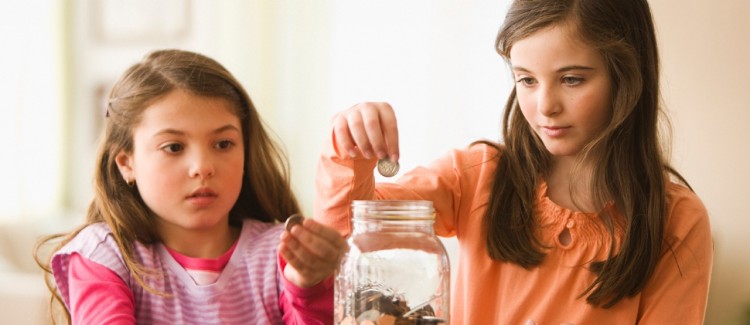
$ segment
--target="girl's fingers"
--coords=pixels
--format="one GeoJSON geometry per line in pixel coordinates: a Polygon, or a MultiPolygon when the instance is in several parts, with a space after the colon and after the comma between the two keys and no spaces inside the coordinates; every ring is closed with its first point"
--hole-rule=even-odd
{"type": "Polygon", "coordinates": [[[338,114],[334,119],[333,124],[333,128],[334,138],[339,149],[340,150],[344,150],[351,158],[355,158],[358,152],[350,131],[349,125],[346,119],[342,115],[344,114],[338,114]]]}
{"type": "Polygon", "coordinates": [[[367,159],[371,158],[373,154],[372,147],[364,117],[361,111],[358,110],[349,112],[346,116],[350,135],[355,145],[367,159]]]}
{"type": "Polygon", "coordinates": [[[336,268],[346,248],[346,243],[339,233],[332,229],[324,226],[311,219],[306,219],[303,223],[296,227],[292,228],[291,232],[284,232],[281,237],[281,242],[280,251],[288,262],[301,272],[311,269],[330,272],[336,268]]]}
{"type": "Polygon", "coordinates": [[[287,267],[292,266],[300,276],[310,277],[312,273],[310,272],[316,270],[315,265],[308,262],[305,257],[306,255],[304,251],[300,251],[299,246],[295,239],[287,235],[282,241],[279,247],[279,253],[287,261],[287,267]]]}
{"type": "Polygon", "coordinates": [[[287,264],[283,271],[285,278],[299,287],[304,288],[310,287],[315,285],[327,277],[327,274],[315,273],[315,270],[311,270],[306,266],[300,262],[296,255],[287,247],[286,248],[282,243],[279,248],[279,253],[287,262],[287,264]]]}
{"type": "Polygon", "coordinates": [[[330,227],[328,227],[318,222],[311,218],[306,218],[303,223],[303,226],[316,236],[319,236],[337,246],[341,246],[343,248],[346,244],[344,239],[338,231],[330,227]]]}
{"type": "Polygon", "coordinates": [[[388,103],[382,102],[378,103],[360,103],[336,115],[333,120],[333,129],[335,140],[340,150],[345,150],[350,157],[355,157],[358,150],[366,159],[375,156],[380,159],[387,158],[394,161],[398,161],[399,154],[398,139],[398,133],[395,115],[393,109],[388,103]]]}
{"type": "Polygon", "coordinates": [[[345,243],[339,234],[335,232],[330,232],[326,228],[325,232],[312,230],[309,222],[314,222],[311,220],[305,220],[302,227],[294,227],[291,232],[292,237],[294,238],[297,246],[298,252],[305,252],[301,258],[308,260],[312,263],[316,261],[320,261],[324,263],[333,263],[337,262],[337,258],[340,253],[345,247],[345,243]]]}
{"type": "Polygon", "coordinates": [[[280,253],[287,262],[287,266],[284,270],[285,278],[300,287],[310,287],[329,277],[334,271],[335,267],[326,267],[308,263],[301,255],[295,254],[292,250],[286,249],[280,249],[280,253]]]}
{"type": "Polygon", "coordinates": [[[358,150],[364,157],[368,159],[372,157],[372,149],[363,119],[360,105],[356,105],[345,111],[338,114],[334,119],[333,128],[334,126],[334,134],[336,141],[340,148],[344,150],[353,158],[357,156],[358,150]]]}
{"type": "Polygon", "coordinates": [[[362,117],[362,121],[369,148],[371,152],[373,152],[378,159],[386,158],[387,154],[383,131],[381,127],[381,115],[380,111],[381,107],[374,104],[368,104],[363,106],[361,111],[362,117]]]}
{"type": "Polygon", "coordinates": [[[387,155],[390,160],[394,162],[398,162],[399,154],[398,132],[397,123],[394,111],[390,105],[384,102],[384,107],[381,113],[380,119],[382,131],[385,137],[384,141],[387,148],[387,155]]]}

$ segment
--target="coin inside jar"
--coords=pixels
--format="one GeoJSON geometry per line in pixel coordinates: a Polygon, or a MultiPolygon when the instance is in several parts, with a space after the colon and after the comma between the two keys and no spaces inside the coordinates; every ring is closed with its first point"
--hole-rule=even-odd
{"type": "Polygon", "coordinates": [[[377,168],[379,173],[383,176],[387,177],[391,177],[397,174],[398,170],[399,170],[399,166],[398,162],[394,162],[388,159],[380,159],[377,164],[377,168]]]}
{"type": "Polygon", "coordinates": [[[285,230],[287,231],[291,231],[292,227],[295,225],[300,224],[304,221],[304,217],[302,215],[298,214],[294,214],[290,216],[289,216],[285,222],[285,230]]]}

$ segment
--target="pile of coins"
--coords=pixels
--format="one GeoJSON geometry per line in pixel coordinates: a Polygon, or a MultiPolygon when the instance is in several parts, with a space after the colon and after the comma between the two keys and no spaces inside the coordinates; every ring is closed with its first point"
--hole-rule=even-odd
{"type": "Polygon", "coordinates": [[[410,310],[406,301],[397,297],[385,294],[376,290],[364,290],[359,293],[359,301],[364,303],[364,312],[359,313],[356,318],[349,316],[339,323],[341,325],[432,325],[445,323],[445,319],[435,317],[435,312],[428,302],[418,305],[410,310]]]}

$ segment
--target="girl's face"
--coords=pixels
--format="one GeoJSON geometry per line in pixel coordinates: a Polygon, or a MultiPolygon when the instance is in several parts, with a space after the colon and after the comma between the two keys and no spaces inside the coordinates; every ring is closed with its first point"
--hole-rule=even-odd
{"type": "Polygon", "coordinates": [[[516,42],[511,48],[510,55],[514,77],[516,81],[517,99],[523,114],[530,126],[541,139],[549,152],[555,157],[576,156],[584,146],[601,133],[611,119],[611,79],[601,55],[592,47],[584,43],[565,26],[554,26],[536,32],[529,36],[516,42]]]}
{"type": "Polygon", "coordinates": [[[208,234],[212,231],[225,231],[228,226],[228,214],[239,196],[243,176],[244,152],[242,130],[239,118],[234,114],[232,104],[225,99],[200,96],[181,90],[174,90],[147,107],[142,114],[142,120],[133,130],[134,149],[132,154],[121,152],[116,159],[119,168],[125,180],[134,179],[140,194],[146,204],[158,217],[157,222],[161,236],[187,232],[208,234]]]}

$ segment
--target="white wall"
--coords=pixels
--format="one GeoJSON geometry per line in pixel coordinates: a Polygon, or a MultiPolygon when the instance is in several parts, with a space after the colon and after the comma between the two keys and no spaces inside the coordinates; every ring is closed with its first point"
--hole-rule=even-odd
{"type": "Polygon", "coordinates": [[[57,162],[63,153],[63,141],[57,135],[61,133],[63,112],[62,93],[59,88],[62,72],[57,50],[61,45],[58,40],[62,34],[59,30],[61,23],[56,11],[58,6],[53,0],[39,0],[34,7],[17,2],[0,3],[0,43],[4,47],[0,53],[0,95],[2,99],[0,125],[0,169],[5,174],[0,191],[0,223],[33,219],[38,220],[55,210],[59,205],[62,184],[61,167],[57,162]]]}
{"type": "Polygon", "coordinates": [[[746,206],[750,173],[747,166],[750,159],[750,148],[747,144],[747,124],[750,119],[750,37],[750,0],[703,1],[699,0],[651,0],[660,36],[664,77],[664,97],[673,117],[675,150],[673,156],[677,168],[682,171],[708,208],[715,237],[715,261],[706,324],[735,324],[743,309],[750,311],[750,216],[746,206]]]}

